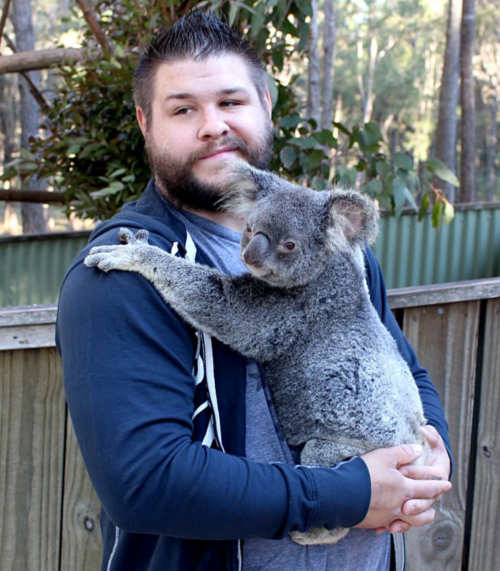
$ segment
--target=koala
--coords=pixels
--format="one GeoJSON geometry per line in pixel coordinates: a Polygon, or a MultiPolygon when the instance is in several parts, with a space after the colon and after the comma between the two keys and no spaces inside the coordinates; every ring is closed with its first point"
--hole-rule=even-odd
{"type": "MultiPolygon", "coordinates": [[[[366,286],[363,253],[364,244],[375,241],[378,227],[378,212],[373,200],[352,190],[335,189],[320,192],[295,185],[271,173],[260,171],[243,163],[232,167],[232,180],[222,200],[221,210],[246,217],[241,242],[241,255],[249,273],[235,277],[227,276],[215,269],[189,262],[148,244],[146,230],[134,234],[122,228],[118,237],[125,245],[94,247],[83,263],[104,271],[121,270],[138,272],[152,283],[166,303],[195,328],[203,330],[245,356],[255,359],[263,365],[279,420],[289,445],[299,450],[301,463],[312,466],[332,466],[347,458],[379,448],[408,443],[426,444],[420,428],[426,423],[416,384],[392,337],[380,320],[370,300],[366,286]]],[[[315,528],[306,532],[291,531],[292,539],[301,545],[335,543],[347,534],[348,529],[315,528]]]]}

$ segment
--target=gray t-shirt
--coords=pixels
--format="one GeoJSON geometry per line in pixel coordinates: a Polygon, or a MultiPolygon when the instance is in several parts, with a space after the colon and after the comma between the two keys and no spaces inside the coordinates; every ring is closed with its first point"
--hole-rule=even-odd
{"type": "MultiPolygon", "coordinates": [[[[269,569],[276,571],[375,571],[388,571],[390,567],[390,533],[377,534],[371,530],[352,529],[347,536],[336,545],[314,546],[302,546],[294,542],[288,536],[280,540],[271,540],[259,538],[245,539],[243,546],[243,571],[261,571],[269,569]]],[[[246,409],[246,455],[249,460],[263,463],[280,462],[292,464],[293,458],[279,427],[276,414],[269,395],[269,391],[264,386],[258,365],[250,360],[247,366],[246,409]]],[[[184,223],[193,240],[210,258],[215,267],[226,274],[237,275],[247,271],[240,257],[240,234],[190,212],[180,210],[168,202],[167,204],[172,213],[184,223]]]]}

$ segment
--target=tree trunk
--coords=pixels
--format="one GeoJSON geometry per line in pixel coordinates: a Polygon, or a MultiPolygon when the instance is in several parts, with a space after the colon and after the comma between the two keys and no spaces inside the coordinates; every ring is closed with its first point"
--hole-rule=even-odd
{"type": "Polygon", "coordinates": [[[319,127],[320,123],[320,70],[318,50],[318,35],[317,12],[317,0],[312,0],[312,5],[313,15],[310,24],[310,32],[308,46],[308,57],[309,61],[308,70],[308,104],[307,108],[308,116],[314,119],[319,127]]]}
{"type": "Polygon", "coordinates": [[[487,200],[492,201],[494,196],[495,188],[495,162],[497,146],[498,127],[498,123],[497,119],[499,106],[499,100],[498,93],[495,92],[490,106],[491,112],[491,124],[489,132],[487,135],[486,154],[487,186],[487,200]]]}
{"type": "MultiPolygon", "coordinates": [[[[16,0],[13,4],[12,18],[16,37],[16,46],[19,51],[29,51],[34,50],[34,33],[30,0],[16,0]]],[[[29,145],[29,137],[37,135],[40,121],[40,111],[31,94],[27,83],[24,78],[20,78],[21,105],[20,109],[21,129],[21,146],[27,149],[29,145]]],[[[39,233],[46,231],[46,224],[42,205],[30,204],[22,204],[22,211],[23,233],[39,233]]],[[[39,88],[40,77],[38,72],[32,72],[30,76],[33,83],[39,88]]],[[[42,184],[33,179],[28,186],[28,189],[44,188],[42,184]]]]}
{"type": "Polygon", "coordinates": [[[370,55],[368,75],[367,85],[365,95],[365,107],[364,111],[363,122],[366,123],[371,120],[373,109],[373,104],[375,97],[373,86],[378,53],[378,42],[375,35],[371,37],[370,48],[370,55]]]}
{"type": "Polygon", "coordinates": [[[475,101],[475,93],[473,61],[474,50],[475,20],[474,6],[475,0],[463,0],[463,6],[461,36],[460,63],[461,87],[460,91],[461,99],[461,157],[460,180],[460,202],[476,202],[476,197],[475,179],[476,171],[475,101]]]}
{"type": "Polygon", "coordinates": [[[358,40],[357,45],[358,69],[357,79],[363,107],[363,123],[366,123],[370,121],[373,110],[373,104],[375,97],[373,89],[374,77],[378,54],[378,42],[375,36],[372,36],[370,42],[370,50],[368,68],[368,73],[366,83],[366,88],[362,70],[364,53],[362,40],[358,40]]]}
{"type": "MultiPolygon", "coordinates": [[[[16,147],[15,143],[16,135],[16,118],[17,112],[15,102],[15,92],[17,88],[15,76],[0,76],[0,132],[2,148],[2,155],[0,159],[3,165],[7,163],[11,160],[16,147]]],[[[9,233],[12,229],[10,223],[12,217],[15,216],[13,205],[7,202],[5,205],[3,217],[3,232],[9,233]]],[[[3,187],[3,182],[0,187],[3,187]]]]}
{"type": "Polygon", "coordinates": [[[14,90],[16,89],[14,77],[4,77],[0,76],[0,133],[2,137],[3,153],[3,165],[11,161],[15,146],[15,140],[16,134],[15,130],[16,116],[16,112],[14,90]]]}
{"type": "Polygon", "coordinates": [[[332,129],[333,86],[333,67],[335,58],[336,36],[336,31],[334,7],[334,0],[325,0],[324,10],[325,16],[325,20],[323,34],[323,46],[324,50],[323,61],[323,103],[321,119],[321,129],[332,129]]]}
{"type": "MultiPolygon", "coordinates": [[[[447,35],[439,102],[439,112],[436,139],[436,157],[443,161],[449,169],[455,172],[457,135],[457,110],[459,90],[459,66],[460,44],[460,30],[462,11],[462,0],[449,0],[447,35]]],[[[435,182],[442,189],[451,202],[455,202],[455,188],[451,184],[440,181],[435,182]]]]}

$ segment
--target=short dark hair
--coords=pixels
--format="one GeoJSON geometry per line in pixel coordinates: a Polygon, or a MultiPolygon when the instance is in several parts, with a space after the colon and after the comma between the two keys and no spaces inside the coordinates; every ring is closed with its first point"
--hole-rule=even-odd
{"type": "Polygon", "coordinates": [[[261,101],[264,105],[267,83],[267,78],[263,63],[248,41],[242,38],[240,34],[211,12],[205,12],[201,10],[193,10],[176,22],[173,26],[156,36],[150,43],[140,59],[134,75],[134,100],[136,105],[144,111],[148,128],[152,117],[152,101],[154,80],[158,67],[162,64],[181,60],[187,58],[191,58],[198,62],[213,56],[232,54],[240,56],[248,65],[249,71],[261,101]]]}

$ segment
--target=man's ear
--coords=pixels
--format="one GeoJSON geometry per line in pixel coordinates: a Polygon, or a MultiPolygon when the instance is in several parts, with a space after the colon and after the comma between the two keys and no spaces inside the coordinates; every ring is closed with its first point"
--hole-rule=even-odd
{"type": "Polygon", "coordinates": [[[272,115],[272,102],[269,90],[266,86],[265,94],[265,98],[266,106],[268,114],[269,119],[271,119],[272,115]]]}
{"type": "Polygon", "coordinates": [[[219,210],[240,216],[247,216],[253,208],[256,201],[260,200],[274,191],[280,184],[280,178],[270,172],[257,169],[242,160],[226,162],[222,164],[220,168],[227,176],[222,184],[223,195],[218,203],[219,210]]]}
{"type": "Polygon", "coordinates": [[[329,194],[328,205],[329,209],[330,221],[333,232],[341,231],[346,239],[351,243],[359,241],[373,244],[376,239],[378,232],[378,208],[374,201],[367,196],[353,190],[333,189],[329,194]]]}
{"type": "Polygon", "coordinates": [[[142,133],[144,137],[146,137],[147,127],[147,123],[146,114],[141,107],[136,107],[136,116],[142,133]]]}

